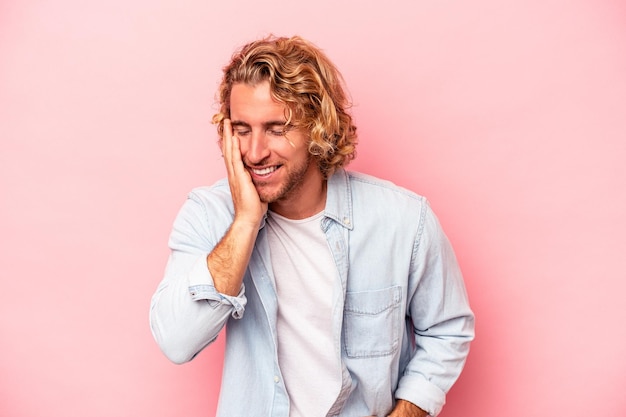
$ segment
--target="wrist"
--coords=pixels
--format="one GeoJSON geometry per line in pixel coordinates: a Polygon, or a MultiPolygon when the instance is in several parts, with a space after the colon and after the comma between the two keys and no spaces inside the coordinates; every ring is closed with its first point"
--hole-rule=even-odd
{"type": "Polygon", "coordinates": [[[408,401],[399,399],[396,403],[396,405],[393,410],[387,417],[426,417],[430,415],[427,412],[416,405],[408,401]]]}
{"type": "Polygon", "coordinates": [[[231,225],[230,229],[235,231],[238,233],[248,233],[255,234],[258,232],[261,221],[263,217],[258,219],[239,216],[236,216],[233,221],[231,225]]]}

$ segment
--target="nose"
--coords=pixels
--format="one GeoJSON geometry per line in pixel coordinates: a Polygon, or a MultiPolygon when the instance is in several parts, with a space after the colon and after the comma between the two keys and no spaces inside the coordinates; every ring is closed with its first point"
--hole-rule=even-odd
{"type": "Polygon", "coordinates": [[[270,154],[270,150],[268,147],[267,137],[261,130],[261,132],[253,130],[248,141],[247,146],[242,145],[242,155],[247,163],[251,165],[260,165],[270,154]]]}

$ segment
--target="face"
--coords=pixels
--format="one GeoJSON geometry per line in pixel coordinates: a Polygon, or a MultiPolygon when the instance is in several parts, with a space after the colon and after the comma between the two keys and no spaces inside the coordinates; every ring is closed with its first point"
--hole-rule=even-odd
{"type": "Polygon", "coordinates": [[[309,191],[318,189],[323,180],[321,174],[307,148],[307,135],[302,131],[286,125],[287,117],[286,106],[272,99],[268,81],[253,86],[241,83],[233,85],[230,100],[230,113],[233,132],[240,140],[242,159],[263,202],[272,203],[298,202],[302,196],[306,196],[309,191]]]}

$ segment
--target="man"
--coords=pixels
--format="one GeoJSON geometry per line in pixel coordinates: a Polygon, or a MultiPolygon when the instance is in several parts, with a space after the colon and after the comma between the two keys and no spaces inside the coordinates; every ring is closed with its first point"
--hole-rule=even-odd
{"type": "Polygon", "coordinates": [[[267,38],[243,46],[225,69],[219,93],[221,109],[215,117],[228,179],[193,191],[177,216],[169,242],[172,251],[163,280],[153,297],[150,318],[154,337],[167,357],[178,364],[188,361],[215,340],[226,325],[226,349],[218,416],[231,417],[254,416],[316,417],[321,416],[422,416],[438,414],[445,401],[445,396],[463,368],[473,334],[473,317],[453,250],[425,199],[392,183],[342,169],[355,156],[356,134],[338,70],[318,48],[300,38],[267,38]]]}

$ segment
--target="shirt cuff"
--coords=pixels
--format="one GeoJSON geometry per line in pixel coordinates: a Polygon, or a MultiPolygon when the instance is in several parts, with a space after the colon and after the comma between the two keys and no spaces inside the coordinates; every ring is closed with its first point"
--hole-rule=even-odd
{"type": "Polygon", "coordinates": [[[236,319],[242,318],[243,316],[247,299],[245,296],[245,287],[243,283],[237,296],[231,296],[220,293],[215,288],[213,279],[208,269],[205,255],[197,260],[191,269],[189,276],[189,294],[194,301],[206,300],[212,307],[216,308],[222,305],[232,306],[233,310],[232,317],[236,319]]]}
{"type": "Polygon", "coordinates": [[[439,388],[421,376],[413,375],[406,375],[400,379],[395,395],[396,398],[408,401],[418,406],[429,413],[432,416],[437,416],[444,406],[446,394],[439,388]]]}

